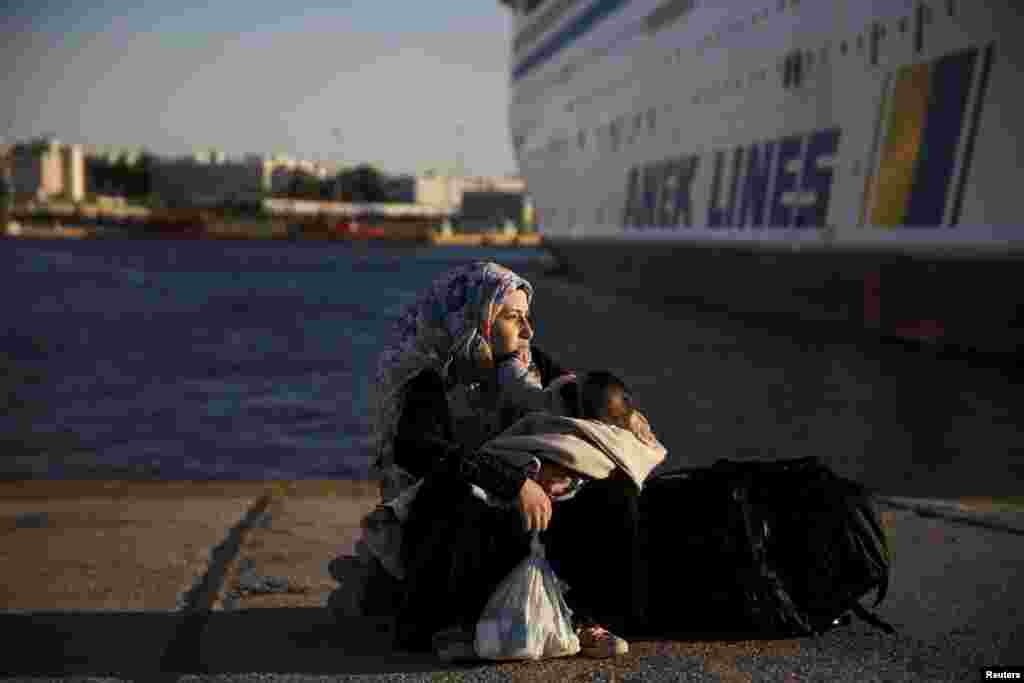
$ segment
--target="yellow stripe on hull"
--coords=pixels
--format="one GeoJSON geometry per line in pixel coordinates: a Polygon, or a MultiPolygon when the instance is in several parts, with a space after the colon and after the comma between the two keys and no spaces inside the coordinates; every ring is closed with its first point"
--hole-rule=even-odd
{"type": "Polygon", "coordinates": [[[903,68],[897,77],[894,100],[887,138],[882,151],[876,195],[871,214],[871,223],[878,226],[895,227],[904,223],[915,174],[915,170],[921,151],[921,144],[926,121],[931,85],[931,67],[928,63],[903,68]]]}

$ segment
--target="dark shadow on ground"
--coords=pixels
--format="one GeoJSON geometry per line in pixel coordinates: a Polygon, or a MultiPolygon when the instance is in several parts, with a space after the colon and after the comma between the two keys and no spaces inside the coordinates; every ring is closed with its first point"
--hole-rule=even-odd
{"type": "Polygon", "coordinates": [[[0,614],[0,629],[5,634],[3,668],[7,675],[66,676],[76,675],[113,676],[156,681],[160,674],[241,673],[252,672],[326,674],[424,673],[446,669],[433,655],[393,652],[390,620],[360,617],[335,622],[324,608],[271,608],[222,612],[203,612],[190,615],[164,612],[41,612],[0,614]]]}
{"type": "MultiPolygon", "coordinates": [[[[445,666],[430,653],[394,652],[392,622],[386,618],[348,618],[335,621],[326,610],[317,608],[267,608],[222,612],[200,612],[189,615],[166,612],[25,612],[0,614],[0,628],[5,635],[4,674],[18,676],[107,676],[156,681],[186,674],[285,673],[319,675],[426,673],[463,669],[468,664],[445,666]]],[[[678,641],[731,643],[765,638],[764,633],[706,632],[631,634],[631,641],[678,641]]]]}

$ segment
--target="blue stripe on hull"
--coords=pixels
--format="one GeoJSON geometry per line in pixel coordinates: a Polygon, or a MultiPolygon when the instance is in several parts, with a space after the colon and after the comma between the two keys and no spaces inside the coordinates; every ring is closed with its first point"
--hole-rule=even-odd
{"type": "Polygon", "coordinates": [[[981,113],[985,100],[993,56],[994,46],[990,44],[985,50],[978,91],[974,104],[970,131],[964,155],[964,160],[960,174],[950,222],[951,227],[959,224],[965,187],[970,173],[981,113]]]}
{"type": "Polygon", "coordinates": [[[547,40],[536,50],[516,66],[512,73],[512,80],[516,81],[552,57],[573,42],[584,35],[605,18],[627,4],[629,0],[598,0],[592,6],[547,40]]]}
{"type": "Polygon", "coordinates": [[[932,78],[932,91],[918,164],[905,222],[907,227],[929,227],[941,225],[954,166],[958,144],[961,137],[977,49],[971,50],[943,58],[936,65],[932,78]]]}

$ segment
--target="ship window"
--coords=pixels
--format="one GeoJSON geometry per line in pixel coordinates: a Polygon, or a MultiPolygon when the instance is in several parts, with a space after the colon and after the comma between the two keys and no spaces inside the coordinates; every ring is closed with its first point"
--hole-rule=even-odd
{"type": "Polygon", "coordinates": [[[633,119],[633,137],[634,139],[642,129],[643,123],[643,113],[635,113],[633,119]]]}
{"type": "Polygon", "coordinates": [[[899,20],[898,25],[898,29],[900,33],[906,33],[908,29],[909,25],[908,18],[904,17],[899,20]]]}
{"type": "Polygon", "coordinates": [[[955,16],[955,0],[946,0],[946,7],[948,16],[951,18],[955,16]]]}
{"type": "Polygon", "coordinates": [[[786,57],[784,68],[783,81],[784,88],[799,87],[801,83],[803,74],[802,59],[803,53],[798,50],[786,57]]]}
{"type": "Polygon", "coordinates": [[[648,110],[647,115],[647,122],[649,130],[653,133],[656,129],[656,109],[652,107],[648,110]]]}
{"type": "Polygon", "coordinates": [[[819,61],[824,64],[828,58],[828,47],[829,46],[825,45],[820,48],[819,53],[819,61]]]}
{"type": "Polygon", "coordinates": [[[860,54],[863,52],[864,44],[864,38],[862,34],[857,36],[856,42],[856,46],[858,54],[860,54]]]}
{"type": "Polygon", "coordinates": [[[620,144],[620,136],[619,121],[617,120],[609,123],[609,134],[611,139],[612,151],[618,151],[620,144]]]}
{"type": "Polygon", "coordinates": [[[847,41],[843,40],[840,45],[840,51],[841,55],[846,55],[848,52],[848,45],[847,41]]]}
{"type": "Polygon", "coordinates": [[[577,140],[578,148],[582,150],[585,146],[586,140],[586,134],[584,130],[580,130],[577,134],[577,140]]]}

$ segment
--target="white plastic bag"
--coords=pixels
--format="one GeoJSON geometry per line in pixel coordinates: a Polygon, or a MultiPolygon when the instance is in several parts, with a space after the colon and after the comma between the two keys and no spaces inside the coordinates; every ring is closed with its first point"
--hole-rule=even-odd
{"type": "Polygon", "coordinates": [[[574,655],[580,651],[580,643],[572,627],[570,610],[563,597],[564,584],[560,582],[545,558],[543,545],[535,532],[531,544],[531,554],[502,581],[488,602],[477,624],[474,644],[477,655],[482,659],[499,660],[533,660],[574,655]]]}

